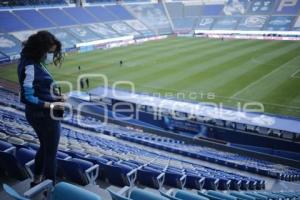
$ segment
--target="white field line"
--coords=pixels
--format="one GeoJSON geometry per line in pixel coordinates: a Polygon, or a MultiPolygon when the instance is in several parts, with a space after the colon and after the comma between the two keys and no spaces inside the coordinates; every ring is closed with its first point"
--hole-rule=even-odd
{"type": "Polygon", "coordinates": [[[277,68],[273,70],[259,79],[251,83],[244,88],[238,91],[231,96],[231,98],[237,97],[239,95],[247,90],[251,87],[252,87],[257,84],[263,80],[267,78],[273,74],[279,71],[280,69],[281,71],[281,68],[285,67],[285,65],[289,63],[299,57],[300,55],[298,56],[297,56],[285,63],[281,65],[277,68]]]}
{"type": "Polygon", "coordinates": [[[298,70],[291,75],[291,78],[300,78],[300,76],[296,76],[297,73],[300,72],[300,69],[298,70]]]}

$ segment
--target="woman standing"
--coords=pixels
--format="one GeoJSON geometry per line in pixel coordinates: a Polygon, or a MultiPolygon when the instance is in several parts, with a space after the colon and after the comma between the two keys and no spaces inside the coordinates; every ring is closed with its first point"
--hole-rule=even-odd
{"type": "Polygon", "coordinates": [[[34,179],[30,186],[36,185],[44,179],[51,179],[55,184],[56,168],[56,157],[60,135],[60,121],[53,118],[51,113],[59,112],[62,113],[64,109],[63,98],[58,94],[59,90],[47,68],[47,64],[51,62],[56,66],[61,66],[62,60],[61,43],[49,31],[40,31],[35,34],[31,35],[25,43],[21,52],[21,58],[18,67],[18,75],[20,87],[21,100],[25,105],[25,111],[26,119],[33,128],[37,135],[40,143],[40,147],[35,158],[34,179]]]}

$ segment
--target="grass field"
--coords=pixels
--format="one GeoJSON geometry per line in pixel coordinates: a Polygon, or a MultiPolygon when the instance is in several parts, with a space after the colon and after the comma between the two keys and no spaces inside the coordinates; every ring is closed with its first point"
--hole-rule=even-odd
{"type": "MultiPolygon", "coordinates": [[[[62,68],[49,67],[56,80],[68,80],[74,84],[79,74],[88,73],[101,73],[107,75],[110,85],[115,81],[124,80],[133,82],[137,91],[161,93],[161,95],[174,96],[179,93],[180,98],[184,98],[201,101],[208,101],[207,96],[216,98],[208,100],[215,102],[222,102],[226,105],[234,107],[239,102],[259,101],[264,104],[266,112],[300,117],[300,42],[284,41],[229,40],[225,41],[208,39],[182,38],[170,38],[165,40],[149,42],[139,45],[135,45],[107,50],[99,50],[91,52],[67,56],[62,68]],[[118,60],[123,60],[124,64],[121,68],[118,60]],[[76,68],[81,65],[81,72],[76,68]],[[198,95],[188,95],[193,93],[198,95]]],[[[11,80],[16,81],[16,65],[0,68],[0,77],[11,80]]],[[[102,83],[95,80],[91,80],[91,87],[95,87],[102,83]]]]}

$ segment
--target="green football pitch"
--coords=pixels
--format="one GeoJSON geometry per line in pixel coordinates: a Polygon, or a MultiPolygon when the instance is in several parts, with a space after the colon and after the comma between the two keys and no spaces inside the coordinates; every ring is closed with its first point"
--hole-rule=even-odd
{"type": "MultiPolygon", "coordinates": [[[[220,102],[227,106],[237,107],[238,103],[255,102],[262,102],[266,112],[300,117],[300,42],[282,41],[226,40],[191,38],[171,38],[163,40],[148,42],[142,44],[105,50],[98,50],[90,52],[66,56],[62,68],[48,66],[56,80],[70,81],[76,90],[76,82],[79,75],[87,73],[92,74],[102,74],[106,76],[110,85],[120,81],[129,81],[133,83],[136,91],[141,92],[147,92],[157,96],[175,97],[205,102],[220,102]],[[124,61],[120,67],[120,60],[124,61]],[[77,70],[80,64],[81,70],[77,70]]],[[[0,68],[0,78],[17,81],[16,65],[0,68]]],[[[90,78],[90,88],[100,86],[103,82],[95,78],[90,78]]],[[[118,84],[122,88],[128,88],[127,84],[118,84]]]]}

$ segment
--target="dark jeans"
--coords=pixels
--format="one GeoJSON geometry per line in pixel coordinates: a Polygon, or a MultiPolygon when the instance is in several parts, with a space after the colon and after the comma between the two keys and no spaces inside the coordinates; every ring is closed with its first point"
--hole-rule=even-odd
{"type": "Polygon", "coordinates": [[[48,110],[42,109],[34,109],[28,106],[26,106],[25,112],[26,118],[29,123],[33,128],[37,135],[40,142],[40,147],[35,157],[35,161],[34,174],[37,175],[44,175],[44,179],[49,179],[55,182],[57,163],[56,156],[58,148],[59,141],[61,128],[60,121],[54,120],[52,119],[48,110]]]}

